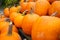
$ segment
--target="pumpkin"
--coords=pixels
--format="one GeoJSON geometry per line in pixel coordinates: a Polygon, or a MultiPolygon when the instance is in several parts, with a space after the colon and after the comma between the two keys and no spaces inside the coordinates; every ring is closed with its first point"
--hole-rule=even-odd
{"type": "Polygon", "coordinates": [[[8,32],[4,33],[3,32],[0,36],[0,40],[21,40],[21,38],[18,33],[14,32],[12,32],[12,22],[9,27],[9,28],[8,32]]]}
{"type": "Polygon", "coordinates": [[[22,21],[24,16],[27,11],[28,10],[25,11],[21,14],[15,17],[14,22],[14,23],[16,27],[21,28],[22,21]]]}
{"type": "Polygon", "coordinates": [[[60,17],[60,1],[55,1],[55,3],[54,1],[49,9],[49,13],[48,14],[50,15],[54,13],[55,12],[57,12],[57,15],[55,16],[60,17]]]}
{"type": "Polygon", "coordinates": [[[22,20],[24,16],[20,15],[16,16],[16,18],[14,20],[14,24],[17,26],[15,27],[21,28],[21,26],[22,20]]]}
{"type": "Polygon", "coordinates": [[[1,23],[0,21],[0,31],[4,29],[2,28],[9,26],[9,22],[2,21],[1,23]]]}
{"type": "MultiPolygon", "coordinates": [[[[9,27],[7,26],[8,27],[4,27],[2,31],[1,29],[1,34],[9,31],[8,30],[9,27]]],[[[15,25],[12,26],[12,31],[19,33],[18,32],[18,31],[15,25]]]]}
{"type": "Polygon", "coordinates": [[[10,14],[14,12],[17,12],[19,10],[14,6],[10,8],[10,14]]]}
{"type": "MultiPolygon", "coordinates": [[[[1,33],[7,32],[9,27],[9,21],[8,23],[9,19],[7,17],[5,20],[0,22],[0,29],[1,33]]],[[[13,30],[11,31],[18,32],[17,28],[13,25],[13,30]]]]}
{"type": "Polygon", "coordinates": [[[59,35],[60,25],[60,18],[51,16],[42,16],[37,20],[36,21],[33,25],[32,28],[32,33],[31,34],[32,40],[58,40],[59,39],[59,35]]]}
{"type": "Polygon", "coordinates": [[[24,0],[20,0],[19,3],[20,4],[22,2],[24,2],[24,0]]]}
{"type": "Polygon", "coordinates": [[[24,16],[22,23],[22,29],[25,34],[30,35],[31,35],[32,24],[41,16],[38,16],[38,15],[31,12],[31,13],[24,16]]]}
{"type": "Polygon", "coordinates": [[[13,11],[10,15],[10,17],[9,17],[12,22],[14,22],[14,18],[19,15],[20,15],[20,13],[14,12],[13,11]]]}
{"type": "Polygon", "coordinates": [[[4,15],[0,14],[0,22],[5,20],[6,17],[4,15]]]}
{"type": "Polygon", "coordinates": [[[18,13],[19,11],[20,13],[21,7],[19,4],[16,8],[18,9],[18,13]]]}
{"type": "Polygon", "coordinates": [[[4,15],[7,17],[9,17],[10,12],[9,14],[9,8],[5,8],[4,11],[4,15]]]}
{"type": "Polygon", "coordinates": [[[26,10],[28,10],[27,14],[28,12],[29,14],[32,7],[34,10],[35,5],[35,2],[28,2],[26,8],[26,10]]]}
{"type": "Polygon", "coordinates": [[[29,2],[33,2],[33,0],[29,0],[29,2]]]}
{"type": "Polygon", "coordinates": [[[46,0],[40,0],[35,3],[34,12],[39,15],[42,16],[42,15],[46,15],[50,6],[49,2],[46,0]]]}
{"type": "Polygon", "coordinates": [[[21,2],[20,1],[21,10],[20,11],[21,13],[25,11],[26,10],[27,2],[28,4],[27,0],[24,2],[25,1],[21,2]]]}

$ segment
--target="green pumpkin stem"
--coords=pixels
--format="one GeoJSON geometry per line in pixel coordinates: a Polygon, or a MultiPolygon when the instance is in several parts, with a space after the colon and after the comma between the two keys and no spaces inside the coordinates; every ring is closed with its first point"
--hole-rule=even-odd
{"type": "Polygon", "coordinates": [[[57,13],[58,12],[54,12],[51,16],[55,16],[57,13]]]}
{"type": "Polygon", "coordinates": [[[8,33],[8,35],[12,35],[12,25],[13,25],[11,21],[10,23],[8,33]]]}

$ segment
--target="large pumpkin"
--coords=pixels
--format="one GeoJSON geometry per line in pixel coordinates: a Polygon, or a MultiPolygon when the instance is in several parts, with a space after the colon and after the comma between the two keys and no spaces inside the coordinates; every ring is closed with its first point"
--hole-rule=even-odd
{"type": "Polygon", "coordinates": [[[22,23],[22,29],[25,34],[30,35],[31,35],[32,24],[40,17],[36,14],[32,13],[33,14],[28,14],[24,16],[22,23]]]}
{"type": "MultiPolygon", "coordinates": [[[[9,22],[3,21],[1,21],[0,24],[0,29],[1,33],[8,32],[9,24],[9,22]]],[[[17,32],[18,32],[17,28],[13,25],[13,27],[12,31],[17,32]]]]}
{"type": "Polygon", "coordinates": [[[58,17],[60,17],[60,1],[55,1],[55,3],[54,1],[49,9],[49,15],[53,14],[54,12],[58,13],[55,15],[58,17]]]}
{"type": "Polygon", "coordinates": [[[0,40],[21,40],[21,38],[18,33],[14,32],[12,32],[12,24],[11,22],[8,30],[8,32],[2,33],[0,36],[0,40]]]}
{"type": "Polygon", "coordinates": [[[37,1],[34,8],[34,12],[39,15],[41,16],[42,15],[46,15],[50,6],[49,2],[46,0],[40,0],[38,1],[37,1]]]}
{"type": "Polygon", "coordinates": [[[60,25],[60,18],[56,17],[48,16],[42,16],[33,24],[32,29],[32,33],[31,37],[32,35],[32,40],[58,40],[59,38],[60,25]]]}
{"type": "Polygon", "coordinates": [[[2,28],[9,26],[9,22],[2,21],[1,23],[0,21],[0,31],[4,29],[2,28]]]}
{"type": "MultiPolygon", "coordinates": [[[[1,30],[1,34],[7,32],[8,32],[9,27],[5,27],[1,30]]],[[[17,32],[18,34],[18,31],[15,25],[13,25],[12,28],[12,32],[17,32]]]]}

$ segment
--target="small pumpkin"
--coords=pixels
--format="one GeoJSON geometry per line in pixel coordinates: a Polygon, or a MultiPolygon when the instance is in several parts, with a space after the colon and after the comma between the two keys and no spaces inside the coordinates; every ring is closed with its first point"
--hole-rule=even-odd
{"type": "Polygon", "coordinates": [[[0,14],[0,22],[5,20],[6,17],[4,15],[0,14]]]}
{"type": "Polygon", "coordinates": [[[55,1],[55,3],[54,1],[49,9],[49,13],[48,14],[50,15],[54,13],[55,12],[57,12],[57,15],[55,16],[60,17],[60,1],[55,1]]]}
{"type": "Polygon", "coordinates": [[[23,18],[24,17],[26,12],[27,12],[27,10],[25,11],[21,14],[15,17],[14,22],[15,26],[19,28],[21,28],[21,26],[23,18]]]}
{"type": "Polygon", "coordinates": [[[10,15],[10,17],[9,17],[12,22],[14,22],[14,18],[19,15],[20,15],[20,13],[14,12],[13,11],[10,15]]]}
{"type": "Polygon", "coordinates": [[[50,3],[46,0],[39,0],[37,1],[36,1],[34,9],[34,12],[39,15],[42,16],[42,15],[46,15],[48,12],[49,6],[50,8],[50,3]]]}
{"type": "Polygon", "coordinates": [[[11,22],[9,28],[8,32],[4,33],[3,32],[0,36],[0,40],[22,40],[18,33],[14,32],[12,32],[12,24],[11,22]]]}
{"type": "Polygon", "coordinates": [[[28,1],[26,0],[22,2],[20,2],[21,10],[20,11],[21,13],[25,11],[26,9],[26,8],[28,1]]]}
{"type": "Polygon", "coordinates": [[[24,16],[22,23],[22,29],[25,34],[30,35],[31,35],[32,24],[37,20],[40,16],[39,16],[36,14],[32,13],[32,10],[31,13],[24,16]]]}
{"type": "Polygon", "coordinates": [[[9,17],[10,12],[9,14],[9,8],[5,8],[4,11],[4,15],[7,17],[9,17]]]}
{"type": "Polygon", "coordinates": [[[17,12],[19,10],[14,6],[13,5],[10,9],[10,14],[14,12],[17,12]]]}
{"type": "Polygon", "coordinates": [[[59,39],[59,35],[60,25],[60,18],[51,16],[42,16],[33,24],[32,29],[32,35],[31,33],[32,40],[58,40],[59,39]]]}
{"type": "Polygon", "coordinates": [[[21,9],[21,6],[19,5],[16,7],[18,11],[19,13],[21,9]]]}
{"type": "Polygon", "coordinates": [[[28,10],[27,14],[28,12],[29,14],[32,7],[34,10],[35,5],[35,2],[28,2],[26,8],[26,10],[28,10]]]}

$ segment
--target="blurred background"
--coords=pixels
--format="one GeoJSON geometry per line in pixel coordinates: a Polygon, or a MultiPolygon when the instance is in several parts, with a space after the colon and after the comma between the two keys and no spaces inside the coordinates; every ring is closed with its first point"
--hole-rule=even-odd
{"type": "Polygon", "coordinates": [[[5,7],[12,6],[18,4],[20,0],[0,0],[0,8],[3,7],[4,8],[5,7]]]}
{"type": "Polygon", "coordinates": [[[18,4],[20,0],[0,0],[0,12],[6,7],[13,6],[14,5],[18,5],[18,4]]]}

